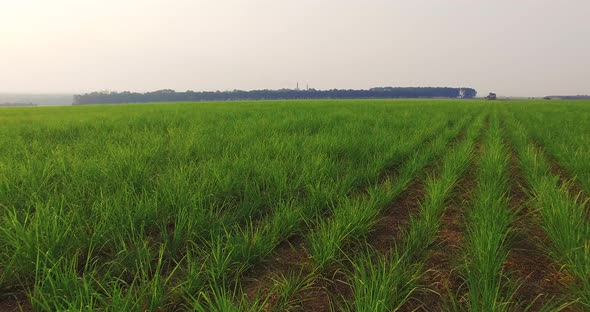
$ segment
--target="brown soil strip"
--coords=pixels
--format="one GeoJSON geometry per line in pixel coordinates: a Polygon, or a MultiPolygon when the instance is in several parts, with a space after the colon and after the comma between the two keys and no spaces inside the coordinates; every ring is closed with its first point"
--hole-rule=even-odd
{"type": "MultiPolygon", "coordinates": [[[[297,294],[297,301],[302,302],[297,309],[293,311],[305,311],[322,312],[339,311],[338,303],[342,301],[342,298],[351,298],[353,293],[346,275],[342,269],[335,269],[330,272],[316,279],[313,287],[308,289],[303,290],[297,294]]],[[[344,264],[342,265],[346,266],[349,264],[344,264]]]]}
{"type": "MultiPolygon", "coordinates": [[[[465,225],[464,209],[472,199],[476,184],[476,165],[483,152],[483,145],[477,140],[474,159],[464,176],[459,180],[451,198],[447,202],[447,206],[441,220],[441,225],[436,239],[430,251],[424,267],[425,273],[420,283],[428,288],[419,292],[403,307],[403,311],[444,311],[447,307],[448,294],[466,293],[466,289],[461,289],[463,282],[455,268],[459,267],[460,256],[466,230],[465,225]]],[[[482,130],[481,138],[488,127],[489,118],[482,130]]]]}
{"type": "Polygon", "coordinates": [[[0,298],[0,312],[12,312],[25,311],[23,312],[33,311],[32,307],[29,301],[24,294],[20,294],[12,297],[0,298]]]}
{"type": "Polygon", "coordinates": [[[396,241],[400,240],[404,230],[409,223],[411,215],[415,214],[419,210],[420,204],[423,200],[425,196],[425,184],[422,178],[417,178],[409,185],[399,198],[389,205],[384,212],[383,216],[377,223],[374,231],[368,235],[367,240],[377,251],[384,254],[394,246],[396,241]]]}
{"type": "Polygon", "coordinates": [[[278,295],[273,293],[274,279],[292,274],[302,277],[313,275],[313,279],[310,286],[297,291],[291,301],[296,304],[289,307],[290,311],[302,311],[327,312],[332,311],[332,303],[338,301],[341,296],[349,297],[353,294],[346,277],[342,270],[334,268],[323,274],[313,273],[309,253],[308,255],[303,237],[298,236],[287,242],[282,243],[277,249],[272,258],[259,265],[242,280],[242,288],[246,296],[252,302],[259,295],[269,300],[264,310],[275,311],[280,303],[278,295]]]}
{"type": "Polygon", "coordinates": [[[510,148],[511,155],[510,166],[510,198],[509,205],[512,210],[517,212],[517,219],[514,226],[516,231],[508,258],[505,264],[505,271],[522,283],[516,294],[517,300],[521,302],[523,310],[527,305],[532,304],[532,311],[537,311],[546,304],[562,297],[567,284],[571,284],[574,280],[564,273],[560,272],[557,266],[540,246],[548,239],[537,221],[538,219],[527,203],[528,197],[523,188],[526,183],[522,176],[514,150],[510,148]]]}
{"type": "Polygon", "coordinates": [[[274,283],[274,279],[285,276],[290,272],[299,272],[301,276],[305,276],[311,273],[311,268],[310,257],[304,245],[304,238],[301,236],[295,236],[290,239],[281,243],[276,249],[271,258],[254,267],[249,273],[245,275],[241,282],[241,286],[247,298],[252,302],[260,293],[264,297],[270,296],[267,307],[269,311],[273,310],[274,306],[278,304],[276,295],[272,293],[274,283]]]}

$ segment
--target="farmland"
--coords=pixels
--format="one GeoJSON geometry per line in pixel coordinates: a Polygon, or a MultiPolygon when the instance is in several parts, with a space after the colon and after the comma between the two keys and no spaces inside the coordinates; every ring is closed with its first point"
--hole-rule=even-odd
{"type": "Polygon", "coordinates": [[[323,100],[161,104],[31,108],[7,108],[0,111],[0,310],[79,311],[477,311],[589,311],[590,303],[590,101],[370,100],[323,100]]]}

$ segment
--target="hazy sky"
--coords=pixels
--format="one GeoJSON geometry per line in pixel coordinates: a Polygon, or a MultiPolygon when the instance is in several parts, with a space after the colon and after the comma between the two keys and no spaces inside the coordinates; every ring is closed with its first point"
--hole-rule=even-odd
{"type": "Polygon", "coordinates": [[[82,92],[98,90],[121,90],[144,91],[168,88],[184,91],[278,88],[294,88],[296,83],[320,89],[337,88],[367,88],[375,86],[472,86],[482,94],[493,90],[503,95],[590,94],[590,0],[369,0],[359,1],[337,0],[209,0],[0,0],[0,92],[82,92]]]}

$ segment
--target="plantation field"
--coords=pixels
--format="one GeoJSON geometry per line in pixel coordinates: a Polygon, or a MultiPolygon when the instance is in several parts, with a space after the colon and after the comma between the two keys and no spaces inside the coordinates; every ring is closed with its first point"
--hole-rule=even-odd
{"type": "Polygon", "coordinates": [[[298,101],[189,103],[0,109],[0,311],[333,311],[590,311],[590,101],[371,100],[298,101]]]}

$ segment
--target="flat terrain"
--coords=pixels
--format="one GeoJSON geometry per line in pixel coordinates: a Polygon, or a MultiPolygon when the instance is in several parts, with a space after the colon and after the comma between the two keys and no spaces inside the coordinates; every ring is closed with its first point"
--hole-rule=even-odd
{"type": "Polygon", "coordinates": [[[372,100],[325,101],[301,101],[186,103],[68,107],[8,108],[0,109],[0,311],[315,311],[590,311],[590,101],[372,100]]]}

